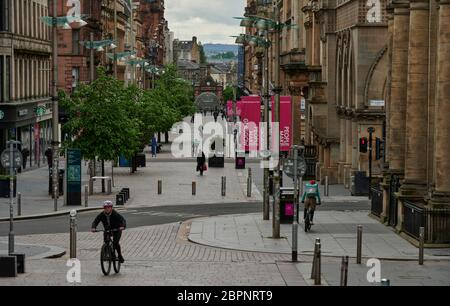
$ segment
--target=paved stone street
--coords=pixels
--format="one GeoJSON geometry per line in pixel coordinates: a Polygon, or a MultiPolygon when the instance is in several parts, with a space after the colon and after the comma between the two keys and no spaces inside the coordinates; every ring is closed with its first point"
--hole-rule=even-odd
{"type": "MultiPolygon", "coordinates": [[[[367,211],[328,211],[322,212],[319,207],[315,215],[315,224],[310,232],[304,233],[301,223],[299,227],[299,254],[312,254],[316,237],[321,239],[323,256],[356,256],[356,237],[358,224],[363,226],[363,242],[362,253],[363,257],[384,259],[413,260],[418,259],[418,249],[399,236],[387,227],[369,217],[367,211]]],[[[193,221],[189,239],[194,242],[222,248],[252,251],[282,253],[290,254],[292,249],[292,225],[286,224],[281,224],[281,233],[282,239],[272,239],[272,221],[262,221],[262,214],[245,214],[247,215],[224,216],[197,219],[193,221]]],[[[426,258],[435,260],[450,259],[450,249],[426,249],[426,258]]]]}
{"type": "MultiPolygon", "coordinates": [[[[190,222],[180,224],[178,223],[133,229],[124,232],[122,242],[126,262],[119,275],[104,277],[99,266],[99,249],[102,242],[102,233],[78,233],[78,257],[81,263],[81,285],[102,285],[197,286],[302,286],[313,285],[309,278],[311,269],[311,256],[303,255],[299,257],[300,262],[296,264],[290,262],[290,255],[284,254],[238,251],[199,245],[188,241],[190,222]]],[[[382,276],[390,279],[392,285],[448,285],[450,281],[450,266],[448,261],[426,261],[425,266],[419,267],[416,262],[408,261],[403,262],[382,260],[382,276]]],[[[27,273],[12,279],[0,278],[0,285],[55,285],[70,286],[65,277],[69,269],[66,265],[68,255],[58,259],[27,259],[27,273]]],[[[20,244],[38,243],[68,249],[68,234],[49,234],[24,236],[16,238],[20,244]]],[[[322,260],[322,273],[323,285],[339,286],[340,260],[324,256],[322,260]]],[[[352,259],[349,268],[349,285],[378,286],[367,282],[366,276],[369,269],[363,265],[356,265],[352,259]]]]}

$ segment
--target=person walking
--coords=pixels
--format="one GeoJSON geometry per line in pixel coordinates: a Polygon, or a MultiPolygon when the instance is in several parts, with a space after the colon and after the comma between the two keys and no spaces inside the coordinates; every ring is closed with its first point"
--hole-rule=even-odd
{"type": "Polygon", "coordinates": [[[44,154],[46,155],[44,156],[46,156],[49,169],[50,170],[52,168],[53,164],[53,152],[51,148],[52,147],[48,147],[44,154]]]}
{"type": "Polygon", "coordinates": [[[200,172],[200,175],[203,176],[203,172],[206,171],[207,167],[206,166],[206,157],[203,151],[202,150],[198,157],[197,158],[197,169],[196,167],[197,172],[200,172]]]}
{"type": "Polygon", "coordinates": [[[156,158],[157,153],[157,149],[158,145],[157,140],[155,136],[153,136],[151,143],[151,145],[152,157],[156,158]]]}

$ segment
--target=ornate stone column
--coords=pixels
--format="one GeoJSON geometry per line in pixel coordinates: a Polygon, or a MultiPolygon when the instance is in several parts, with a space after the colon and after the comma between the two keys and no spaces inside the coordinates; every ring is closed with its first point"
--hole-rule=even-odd
{"type": "Polygon", "coordinates": [[[345,120],[346,130],[345,136],[346,140],[346,155],[344,169],[344,176],[345,174],[344,183],[346,188],[350,188],[351,182],[351,177],[352,155],[353,151],[352,136],[352,122],[349,118],[345,120]]]}
{"type": "Polygon", "coordinates": [[[433,206],[440,205],[450,205],[450,0],[440,0],[439,7],[438,59],[436,115],[435,136],[435,153],[434,157],[435,171],[434,175],[435,187],[432,196],[431,203],[433,206]]]}
{"type": "Polygon", "coordinates": [[[406,118],[407,83],[408,77],[408,58],[409,24],[409,1],[402,0],[400,1],[392,1],[392,5],[394,9],[392,57],[392,73],[391,86],[390,109],[392,110],[389,115],[389,129],[387,134],[388,138],[389,154],[389,168],[396,171],[403,172],[405,164],[405,140],[406,118]]]}
{"type": "Polygon", "coordinates": [[[344,166],[346,159],[346,137],[345,132],[346,134],[346,120],[342,117],[340,120],[340,156],[338,168],[338,183],[340,184],[344,184],[344,166]]]}
{"type": "Polygon", "coordinates": [[[407,98],[406,121],[406,141],[405,164],[405,182],[401,190],[402,195],[417,198],[422,197],[426,191],[427,173],[427,166],[425,153],[427,145],[428,107],[427,98],[428,100],[428,84],[429,34],[429,0],[410,0],[410,33],[414,35],[409,35],[408,74],[407,98]]]}

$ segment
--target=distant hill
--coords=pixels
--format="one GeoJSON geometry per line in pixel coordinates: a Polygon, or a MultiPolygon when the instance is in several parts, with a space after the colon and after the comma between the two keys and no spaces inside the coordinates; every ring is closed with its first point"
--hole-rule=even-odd
{"type": "Polygon", "coordinates": [[[209,62],[217,62],[230,61],[237,60],[238,50],[238,46],[236,45],[220,44],[205,44],[203,45],[205,53],[205,54],[208,59],[209,62]],[[234,57],[229,55],[234,53],[234,57]]]}

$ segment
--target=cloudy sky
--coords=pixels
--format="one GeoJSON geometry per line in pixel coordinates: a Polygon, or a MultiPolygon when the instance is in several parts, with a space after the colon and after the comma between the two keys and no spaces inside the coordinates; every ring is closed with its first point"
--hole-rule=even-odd
{"type": "Polygon", "coordinates": [[[170,29],[175,33],[175,37],[184,40],[190,40],[193,36],[197,36],[202,43],[234,43],[235,39],[228,36],[233,35],[238,35],[241,31],[238,20],[233,19],[234,16],[243,16],[246,0],[165,0],[165,18],[168,20],[170,29]]]}

